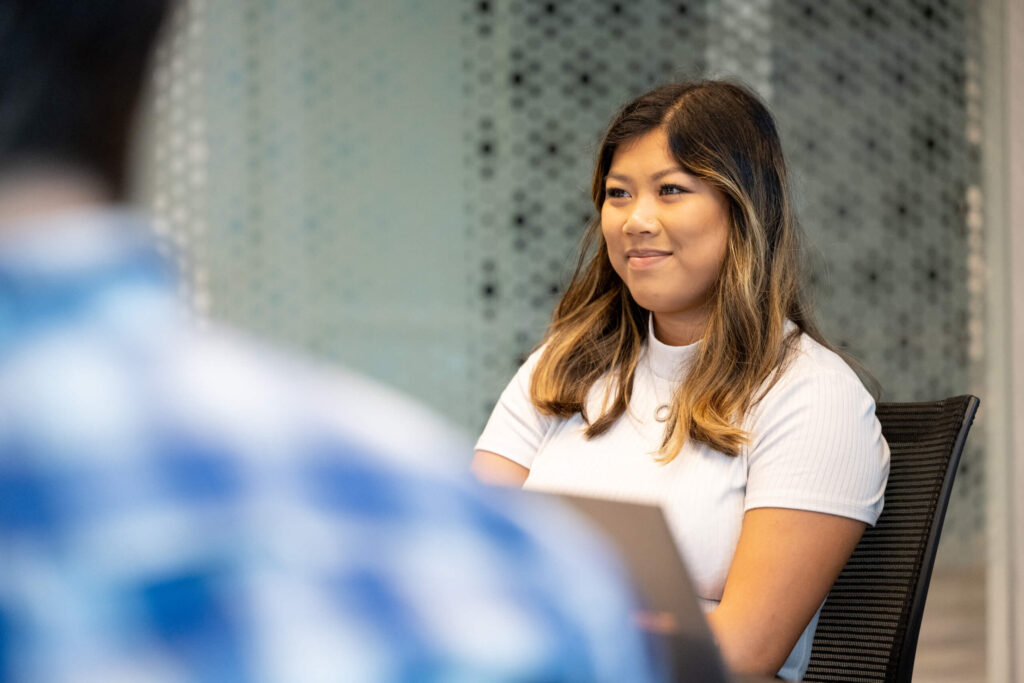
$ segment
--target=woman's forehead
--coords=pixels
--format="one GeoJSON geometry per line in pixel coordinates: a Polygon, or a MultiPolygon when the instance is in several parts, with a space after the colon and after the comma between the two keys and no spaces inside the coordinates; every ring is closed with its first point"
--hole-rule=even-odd
{"type": "Polygon", "coordinates": [[[671,152],[666,132],[660,128],[627,140],[617,146],[612,156],[609,168],[610,172],[618,166],[647,164],[678,165],[671,152]]]}

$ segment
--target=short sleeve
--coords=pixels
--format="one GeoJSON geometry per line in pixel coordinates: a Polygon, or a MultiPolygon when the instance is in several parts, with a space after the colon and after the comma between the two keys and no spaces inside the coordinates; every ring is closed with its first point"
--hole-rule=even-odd
{"type": "Polygon", "coordinates": [[[844,363],[842,370],[816,367],[793,369],[795,376],[785,377],[764,397],[753,413],[752,441],[747,452],[748,463],[747,486],[744,509],[776,507],[822,512],[852,518],[873,525],[881,513],[889,466],[889,449],[876,416],[874,400],[844,363]]]}
{"type": "Polygon", "coordinates": [[[553,426],[556,418],[542,415],[533,404],[530,398],[530,381],[543,349],[537,349],[519,369],[501,395],[475,447],[478,450],[493,452],[529,469],[535,456],[549,431],[553,426]]]}

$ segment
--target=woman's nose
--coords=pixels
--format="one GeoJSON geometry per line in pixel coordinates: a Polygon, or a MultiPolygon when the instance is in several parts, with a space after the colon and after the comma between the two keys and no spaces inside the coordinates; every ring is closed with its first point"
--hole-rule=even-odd
{"type": "Polygon", "coordinates": [[[623,226],[623,230],[628,234],[633,234],[652,233],[657,232],[660,226],[655,208],[650,202],[642,201],[638,201],[629,214],[623,226]]]}

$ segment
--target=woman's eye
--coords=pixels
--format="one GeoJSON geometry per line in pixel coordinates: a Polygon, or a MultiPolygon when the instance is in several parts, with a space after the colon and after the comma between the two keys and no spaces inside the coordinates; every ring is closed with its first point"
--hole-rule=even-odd
{"type": "Polygon", "coordinates": [[[663,184],[660,189],[660,194],[664,195],[681,194],[689,191],[681,185],[673,184],[663,184]]]}
{"type": "Polygon", "coordinates": [[[607,188],[606,193],[607,197],[612,198],[620,198],[629,197],[628,193],[625,189],[612,187],[613,188],[607,188]]]}

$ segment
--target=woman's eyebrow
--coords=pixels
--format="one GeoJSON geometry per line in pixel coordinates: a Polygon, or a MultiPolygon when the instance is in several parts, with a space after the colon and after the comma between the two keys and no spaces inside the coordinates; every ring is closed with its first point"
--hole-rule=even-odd
{"type": "MultiPolygon", "coordinates": [[[[678,166],[674,166],[662,170],[655,173],[650,176],[650,179],[655,181],[673,173],[686,173],[678,166]]],[[[611,179],[623,182],[628,182],[631,178],[627,175],[612,173],[606,174],[606,179],[611,179]]]]}
{"type": "Polygon", "coordinates": [[[651,178],[653,180],[658,180],[664,177],[673,173],[685,173],[681,167],[677,166],[673,166],[660,171],[652,175],[651,178]]]}

